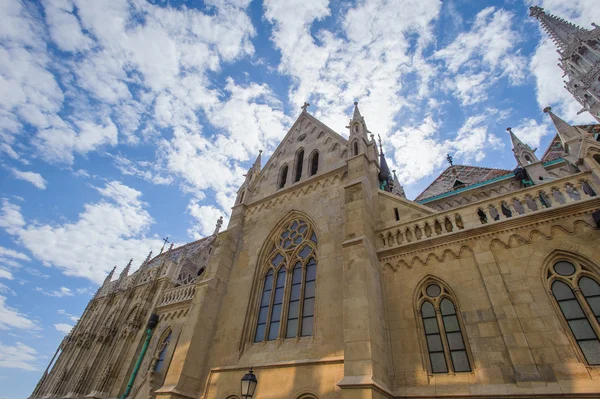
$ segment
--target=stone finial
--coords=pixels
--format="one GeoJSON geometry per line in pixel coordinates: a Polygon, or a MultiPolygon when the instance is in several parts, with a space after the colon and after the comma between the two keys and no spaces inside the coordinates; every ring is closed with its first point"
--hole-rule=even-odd
{"type": "Polygon", "coordinates": [[[548,113],[551,112],[551,108],[552,107],[548,106],[544,108],[543,111],[544,113],[548,113]]]}
{"type": "Polygon", "coordinates": [[[131,263],[132,265],[133,258],[131,258],[126,266],[121,273],[119,278],[121,279],[127,276],[128,276],[130,268],[131,268],[131,263]]]}
{"type": "Polygon", "coordinates": [[[311,106],[310,105],[309,103],[305,101],[303,105],[302,107],[301,105],[301,109],[304,110],[301,112],[307,112],[307,107],[311,106]]]}
{"type": "Polygon", "coordinates": [[[223,218],[221,215],[217,221],[215,230],[213,234],[213,235],[217,235],[218,234],[223,223],[223,218]]]}

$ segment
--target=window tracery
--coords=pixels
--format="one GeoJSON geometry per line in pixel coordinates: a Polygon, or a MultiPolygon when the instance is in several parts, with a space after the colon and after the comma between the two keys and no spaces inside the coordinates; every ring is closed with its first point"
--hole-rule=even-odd
{"type": "Polygon", "coordinates": [[[314,308],[317,258],[316,257],[317,239],[316,235],[310,224],[301,218],[296,218],[287,223],[271,244],[271,249],[268,256],[259,303],[258,315],[254,337],[254,342],[261,342],[267,340],[274,340],[281,337],[290,338],[312,335],[314,320],[314,308]]]}
{"type": "Polygon", "coordinates": [[[462,322],[458,313],[455,300],[448,289],[440,282],[436,280],[430,279],[423,283],[417,293],[417,307],[425,339],[425,347],[427,351],[428,365],[429,369],[432,373],[471,372],[471,361],[467,349],[466,339],[463,333],[462,322]]]}
{"type": "Polygon", "coordinates": [[[169,329],[165,334],[164,332],[162,339],[159,341],[160,343],[158,355],[154,368],[154,371],[158,373],[160,372],[164,364],[165,358],[171,338],[172,334],[172,330],[169,329]]]}
{"type": "Polygon", "coordinates": [[[597,277],[579,262],[573,259],[560,258],[556,260],[548,270],[546,275],[551,293],[562,317],[586,362],[590,365],[600,365],[600,284],[597,277]]]}

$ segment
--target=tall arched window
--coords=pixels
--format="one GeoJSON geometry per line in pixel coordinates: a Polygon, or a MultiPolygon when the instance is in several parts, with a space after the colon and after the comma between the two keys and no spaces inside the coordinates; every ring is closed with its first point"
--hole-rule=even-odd
{"type": "Polygon", "coordinates": [[[456,309],[455,303],[448,289],[438,281],[431,279],[424,283],[418,291],[418,307],[425,337],[425,343],[428,354],[428,362],[431,373],[466,372],[471,371],[471,364],[461,326],[462,324],[456,309]]]}
{"type": "Polygon", "coordinates": [[[168,348],[169,343],[171,339],[172,331],[170,330],[169,329],[168,333],[164,334],[162,339],[160,342],[158,357],[158,358],[155,364],[154,371],[158,373],[159,372],[160,372],[164,364],[165,358],[168,348]]]}
{"type": "Polygon", "coordinates": [[[581,353],[589,365],[600,365],[600,285],[597,278],[590,271],[574,260],[559,259],[549,269],[547,275],[550,285],[552,294],[569,329],[573,338],[577,344],[581,353]]]}
{"type": "Polygon", "coordinates": [[[310,160],[310,176],[311,176],[315,175],[318,171],[319,163],[319,153],[318,151],[314,151],[311,155],[310,160]]]}
{"type": "Polygon", "coordinates": [[[354,156],[358,155],[359,152],[358,143],[359,142],[355,141],[353,143],[353,154],[354,156]]]}
{"type": "Polygon", "coordinates": [[[295,178],[294,182],[296,182],[300,180],[302,175],[303,162],[304,150],[302,149],[297,153],[296,157],[295,168],[295,178]]]}
{"type": "Polygon", "coordinates": [[[287,165],[283,165],[281,168],[279,177],[278,182],[278,189],[280,189],[284,187],[287,179],[288,170],[288,166],[287,165]]]}
{"type": "Polygon", "coordinates": [[[281,337],[290,338],[301,336],[310,336],[313,332],[315,300],[316,267],[317,263],[316,257],[317,239],[316,235],[310,224],[300,218],[296,218],[286,224],[280,233],[273,242],[268,244],[271,248],[268,258],[267,270],[263,280],[262,294],[260,298],[256,328],[254,336],[254,342],[277,339],[281,337]]]}

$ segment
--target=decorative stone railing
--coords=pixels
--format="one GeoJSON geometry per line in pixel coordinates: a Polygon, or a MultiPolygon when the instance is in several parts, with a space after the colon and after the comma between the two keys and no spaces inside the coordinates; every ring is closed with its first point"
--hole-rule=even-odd
{"type": "Polygon", "coordinates": [[[406,222],[377,232],[377,249],[385,249],[407,245],[412,243],[455,233],[464,230],[495,223],[533,213],[542,211],[548,208],[555,208],[569,205],[569,204],[596,197],[600,192],[600,186],[593,180],[590,172],[584,172],[539,185],[533,186],[501,196],[484,200],[447,211],[406,222]]]}
{"type": "Polygon", "coordinates": [[[157,306],[158,307],[166,306],[190,300],[193,298],[195,291],[195,284],[189,284],[191,285],[177,287],[164,291],[161,296],[157,306]]]}

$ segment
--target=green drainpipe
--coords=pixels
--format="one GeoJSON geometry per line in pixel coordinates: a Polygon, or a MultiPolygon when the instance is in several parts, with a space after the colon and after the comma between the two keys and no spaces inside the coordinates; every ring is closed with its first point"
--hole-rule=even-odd
{"type": "Polygon", "coordinates": [[[130,393],[141,364],[146,352],[154,330],[158,322],[158,315],[153,313],[150,317],[147,325],[146,338],[131,375],[125,390],[120,399],[126,399],[130,393]]]}

